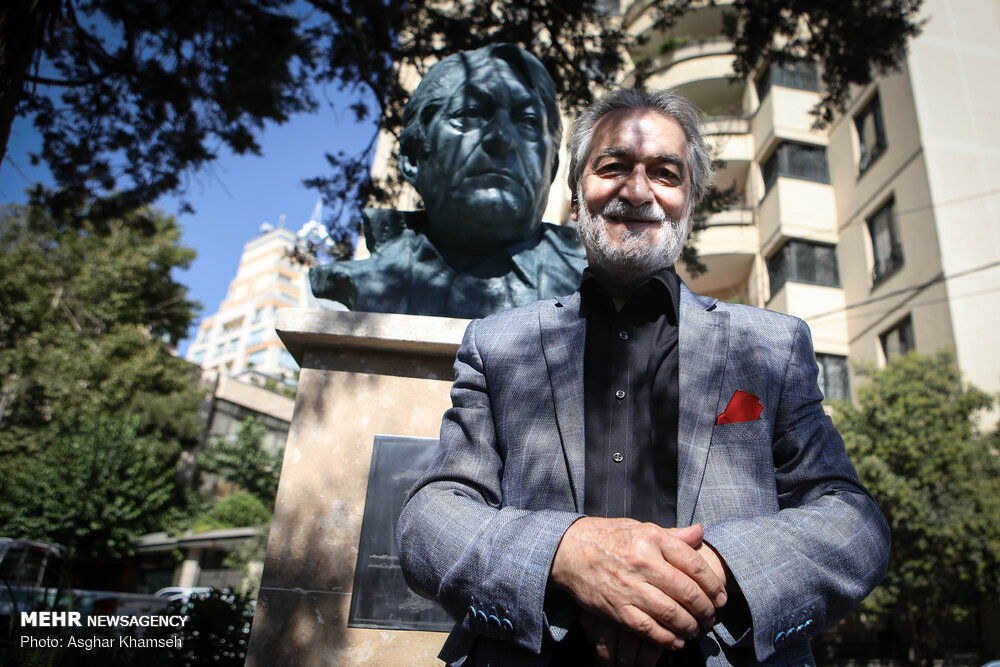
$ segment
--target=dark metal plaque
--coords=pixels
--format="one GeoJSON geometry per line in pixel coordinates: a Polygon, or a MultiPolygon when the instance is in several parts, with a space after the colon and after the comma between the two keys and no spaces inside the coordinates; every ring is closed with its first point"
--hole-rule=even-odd
{"type": "Polygon", "coordinates": [[[395,527],[406,493],[429,465],[438,441],[434,439],[397,436],[375,435],[348,623],[350,627],[402,630],[449,631],[454,622],[436,602],[421,597],[409,589],[403,577],[395,544],[395,527]]]}

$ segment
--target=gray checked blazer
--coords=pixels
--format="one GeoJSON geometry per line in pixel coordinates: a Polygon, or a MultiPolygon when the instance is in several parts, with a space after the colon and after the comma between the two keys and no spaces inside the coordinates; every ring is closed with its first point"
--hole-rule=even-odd
{"type": "MultiPolygon", "coordinates": [[[[808,639],[848,614],[885,575],[889,546],[889,530],[873,499],[859,481],[839,435],[822,409],[815,357],[807,324],[793,317],[746,306],[728,304],[696,295],[682,285],[679,327],[679,404],[677,522],[681,526],[699,522],[705,526],[705,538],[725,560],[747,601],[753,626],[736,637],[722,622],[696,639],[708,665],[813,664],[808,639]],[[736,390],[753,393],[764,407],[758,420],[715,425],[736,390]]],[[[552,558],[567,527],[583,514],[584,438],[583,363],[586,327],[578,295],[547,300],[471,322],[458,352],[451,408],[444,414],[439,446],[431,466],[408,494],[396,529],[403,572],[413,590],[437,600],[457,622],[439,657],[451,664],[548,664],[552,643],[564,637],[579,610],[562,592],[546,589],[552,558]]]]}

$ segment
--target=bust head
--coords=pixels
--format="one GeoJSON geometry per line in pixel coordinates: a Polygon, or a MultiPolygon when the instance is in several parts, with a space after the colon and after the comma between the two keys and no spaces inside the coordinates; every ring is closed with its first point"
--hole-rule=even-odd
{"type": "Polygon", "coordinates": [[[404,109],[404,126],[401,138],[401,172],[423,198],[428,214],[427,235],[438,248],[479,256],[508,244],[532,237],[539,229],[550,186],[557,168],[561,126],[554,85],[546,70],[536,58],[516,45],[497,44],[448,56],[429,70],[404,109]]]}

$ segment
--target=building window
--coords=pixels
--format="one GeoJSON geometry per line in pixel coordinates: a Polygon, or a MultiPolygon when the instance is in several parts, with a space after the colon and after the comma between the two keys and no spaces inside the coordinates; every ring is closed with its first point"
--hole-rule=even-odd
{"type": "Polygon", "coordinates": [[[818,71],[815,63],[811,61],[798,60],[781,64],[773,63],[767,66],[755,82],[759,101],[763,100],[772,86],[777,86],[813,92],[818,92],[820,88],[819,83],[818,71]]]}
{"type": "Polygon", "coordinates": [[[800,240],[790,240],[767,260],[767,265],[772,297],[787,281],[836,287],[840,287],[835,246],[800,240]]]}
{"type": "Polygon", "coordinates": [[[247,358],[247,367],[260,367],[265,363],[267,354],[267,349],[263,349],[251,353],[247,358]]]}
{"type": "Polygon", "coordinates": [[[847,364],[847,359],[843,356],[817,353],[816,358],[819,369],[818,382],[824,396],[824,400],[847,400],[849,396],[849,380],[847,364]]]}
{"type": "Polygon", "coordinates": [[[823,183],[830,183],[825,147],[790,142],[781,143],[761,167],[765,185],[765,195],[769,192],[779,177],[784,177],[807,180],[823,183]]]}
{"type": "Polygon", "coordinates": [[[886,362],[890,362],[894,359],[907,353],[915,348],[915,341],[911,317],[909,315],[892,328],[881,335],[880,338],[883,352],[886,362]]]}
{"type": "Polygon", "coordinates": [[[252,347],[264,341],[267,336],[268,331],[266,327],[262,327],[255,329],[249,334],[246,344],[247,347],[252,347]]]}
{"type": "Polygon", "coordinates": [[[903,266],[904,260],[902,247],[896,236],[894,210],[894,201],[891,199],[867,220],[868,228],[872,246],[873,263],[872,280],[873,288],[884,281],[903,266]]]}
{"type": "Polygon", "coordinates": [[[868,168],[885,150],[887,146],[887,141],[879,97],[877,93],[854,120],[860,146],[859,173],[864,173],[868,168]]]}
{"type": "Polygon", "coordinates": [[[205,354],[205,349],[200,349],[193,354],[190,359],[192,363],[199,364],[203,361],[205,354]]]}

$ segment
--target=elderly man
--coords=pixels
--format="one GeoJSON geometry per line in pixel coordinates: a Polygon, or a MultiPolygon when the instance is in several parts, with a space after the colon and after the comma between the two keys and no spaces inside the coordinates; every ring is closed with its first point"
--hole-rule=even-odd
{"type": "Polygon", "coordinates": [[[314,294],[339,301],[354,310],[462,317],[479,317],[574,290],[587,260],[572,229],[540,222],[557,167],[561,128],[554,86],[546,70],[535,57],[515,45],[498,44],[449,56],[430,69],[405,107],[401,144],[400,172],[425,200],[426,212],[366,211],[365,237],[373,256],[367,260],[343,262],[315,268],[309,273],[314,294]]]}
{"type": "Polygon", "coordinates": [[[692,209],[712,175],[694,106],[674,94],[621,91],[585,111],[573,130],[570,181],[589,263],[578,292],[472,322],[458,353],[452,407],[445,413],[436,459],[411,491],[399,520],[397,536],[403,570],[414,590],[435,598],[458,621],[440,656],[454,664],[573,664],[586,659],[626,664],[811,664],[808,639],[850,612],[884,576],[890,540],[886,523],[849,462],[841,439],[823,410],[809,329],[797,318],[693,295],[672,269],[690,227],[692,209]]]}

